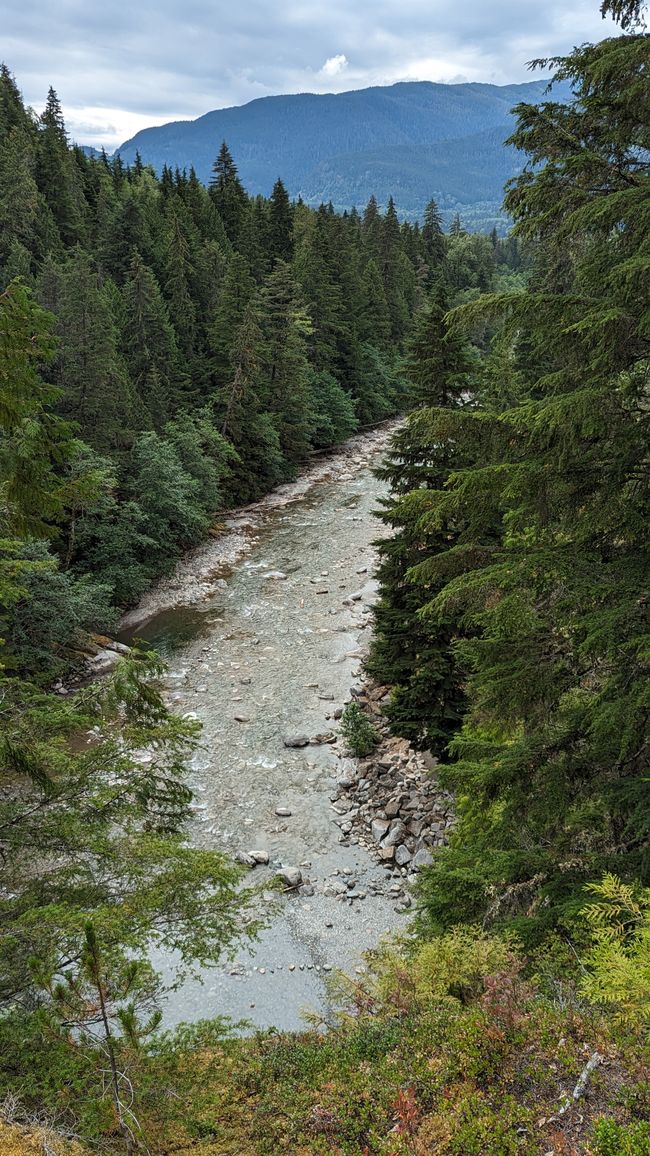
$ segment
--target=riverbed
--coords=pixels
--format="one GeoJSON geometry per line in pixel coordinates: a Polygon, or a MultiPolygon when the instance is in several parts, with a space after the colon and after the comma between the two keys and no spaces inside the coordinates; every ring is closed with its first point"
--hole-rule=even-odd
{"type": "MultiPolygon", "coordinates": [[[[296,483],[231,519],[229,533],[239,535],[236,556],[219,565],[218,542],[210,544],[169,581],[149,621],[132,621],[128,631],[155,644],[170,665],[165,688],[172,710],[195,715],[203,725],[202,746],[193,759],[190,782],[195,798],[190,836],[195,845],[235,853],[268,853],[270,864],[251,871],[251,881],[265,883],[282,867],[300,868],[304,886],[279,898],[269,891],[261,901],[272,922],[252,948],[202,975],[203,982],[187,981],[168,998],[165,1013],[167,1024],[219,1015],[248,1019],[256,1028],[300,1029],[305,1008],[326,1023],[330,1012],[326,976],[339,967],[352,974],[364,968],[362,953],[404,922],[400,893],[405,879],[377,864],[350,833],[344,834],[336,808],[336,780],[345,762],[328,740],[337,729],[335,716],[359,684],[361,659],[369,638],[375,593],[373,541],[385,531],[374,515],[386,490],[373,471],[385,451],[386,435],[360,439],[296,483]],[[297,733],[316,741],[298,749],[284,744],[297,733]],[[167,605],[175,595],[181,605],[167,605]]],[[[153,960],[167,973],[169,960],[153,960]]]]}

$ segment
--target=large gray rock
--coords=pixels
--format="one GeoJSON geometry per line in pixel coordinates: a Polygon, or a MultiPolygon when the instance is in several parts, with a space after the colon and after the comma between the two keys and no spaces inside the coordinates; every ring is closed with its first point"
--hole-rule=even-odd
{"type": "Polygon", "coordinates": [[[384,846],[396,846],[402,842],[406,833],[406,829],[404,823],[399,820],[395,820],[391,824],[388,832],[383,841],[384,846]]]}
{"type": "Polygon", "coordinates": [[[389,829],[389,824],[387,820],[379,819],[374,819],[371,824],[371,833],[376,842],[379,843],[384,839],[389,829]]]}
{"type": "Polygon", "coordinates": [[[234,857],[237,862],[250,868],[257,866],[257,861],[252,855],[242,851],[238,851],[234,857]]]}
{"type": "Polygon", "coordinates": [[[255,850],[248,853],[253,860],[254,860],[256,864],[264,865],[268,865],[270,857],[268,851],[264,850],[255,850]]]}
{"type": "Polygon", "coordinates": [[[397,846],[395,852],[395,861],[399,867],[404,866],[410,862],[412,858],[411,853],[406,846],[406,845],[402,844],[397,846]]]}
{"type": "Polygon", "coordinates": [[[427,850],[422,848],[416,852],[411,862],[411,866],[417,869],[420,869],[429,866],[432,862],[432,854],[427,850]]]}
{"type": "Polygon", "coordinates": [[[277,877],[289,889],[293,889],[298,888],[302,884],[303,878],[301,870],[298,868],[287,867],[278,872],[277,877]]]}
{"type": "Polygon", "coordinates": [[[288,748],[299,748],[307,746],[310,742],[310,737],[302,733],[291,734],[286,735],[283,740],[284,746],[288,748]]]}
{"type": "Polygon", "coordinates": [[[349,759],[343,759],[340,765],[337,776],[337,784],[343,787],[348,788],[354,786],[357,778],[357,774],[356,767],[353,761],[349,759]]]}

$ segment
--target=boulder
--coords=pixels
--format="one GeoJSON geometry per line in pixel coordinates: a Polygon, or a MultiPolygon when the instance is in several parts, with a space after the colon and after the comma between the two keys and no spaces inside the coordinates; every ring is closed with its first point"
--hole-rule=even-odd
{"type": "Polygon", "coordinates": [[[310,744],[310,737],[302,733],[288,734],[284,737],[283,742],[284,746],[288,748],[302,748],[310,744]]]}
{"type": "Polygon", "coordinates": [[[432,862],[432,856],[430,852],[424,848],[422,848],[416,852],[411,861],[411,866],[419,870],[430,865],[432,862]]]}
{"type": "Polygon", "coordinates": [[[404,866],[410,862],[412,858],[412,856],[406,845],[401,844],[396,847],[395,854],[395,861],[399,867],[404,866]]]}
{"type": "Polygon", "coordinates": [[[295,889],[301,886],[303,880],[302,871],[298,868],[286,867],[277,873],[277,878],[289,889],[295,889]]]}
{"type": "Polygon", "coordinates": [[[382,841],[388,832],[390,824],[387,820],[379,819],[375,818],[371,824],[371,833],[376,842],[378,843],[382,841]]]}
{"type": "Polygon", "coordinates": [[[389,831],[385,836],[383,842],[384,846],[390,847],[399,845],[403,840],[406,833],[406,829],[404,823],[399,820],[395,820],[390,825],[389,831]]]}
{"type": "Polygon", "coordinates": [[[251,855],[245,852],[239,851],[233,856],[237,862],[250,868],[257,866],[257,860],[251,855]]]}
{"type": "Polygon", "coordinates": [[[270,859],[269,852],[265,850],[254,850],[249,853],[250,857],[254,860],[256,864],[264,865],[268,865],[270,859]]]}

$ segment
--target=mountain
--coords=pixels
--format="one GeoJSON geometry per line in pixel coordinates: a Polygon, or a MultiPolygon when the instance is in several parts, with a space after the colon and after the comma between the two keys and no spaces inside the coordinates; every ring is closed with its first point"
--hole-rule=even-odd
{"type": "Polygon", "coordinates": [[[202,181],[209,181],[212,163],[224,138],[227,142],[248,192],[268,195],[276,178],[281,176],[291,196],[313,205],[331,200],[337,209],[365,206],[372,192],[383,205],[392,192],[401,216],[417,218],[433,195],[447,216],[465,210],[465,217],[498,217],[504,181],[522,168],[523,158],[502,143],[512,130],[511,108],[520,101],[536,102],[544,97],[546,79],[526,83],[506,85],[411,82],[327,95],[301,94],[260,98],[242,106],[212,111],[193,121],[180,121],[142,130],[117,150],[126,164],[134,161],[136,152],[159,172],[164,167],[195,168],[202,181]]]}

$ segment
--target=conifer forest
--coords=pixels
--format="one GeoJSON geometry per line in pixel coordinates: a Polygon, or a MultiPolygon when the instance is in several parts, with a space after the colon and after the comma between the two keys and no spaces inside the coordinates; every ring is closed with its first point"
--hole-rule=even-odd
{"type": "MultiPolygon", "coordinates": [[[[460,216],[446,229],[434,195],[416,220],[401,218],[392,199],[342,211],[290,199],[280,174],[269,197],[247,194],[227,142],[218,142],[208,185],[192,169],[132,163],[72,144],[53,87],[40,114],[26,106],[9,60],[0,70],[0,1152],[12,1156],[218,1156],[426,1156],[650,1156],[650,644],[649,640],[650,210],[650,42],[642,0],[603,0],[617,33],[536,65],[555,78],[541,102],[516,106],[510,146],[519,150],[523,168],[504,188],[507,234],[469,232],[460,216]],[[335,836],[354,864],[317,879],[316,853],[299,864],[197,831],[204,803],[193,778],[208,745],[217,762],[229,754],[218,702],[209,728],[172,680],[175,661],[134,628],[124,645],[123,618],[196,556],[279,493],[288,501],[260,524],[262,548],[316,535],[304,590],[293,571],[266,570],[257,603],[196,653],[198,681],[233,679],[235,704],[248,694],[248,663],[273,660],[253,616],[265,610],[288,635],[282,663],[266,688],[279,769],[246,746],[247,698],[230,721],[266,800],[273,775],[297,776],[334,809],[335,836]],[[359,955],[356,968],[284,958],[282,984],[318,976],[323,1005],[290,1030],[221,1008],[209,976],[237,985],[240,963],[284,913],[325,921],[332,953],[349,914],[359,955]],[[299,654],[305,638],[346,633],[320,610],[336,581],[334,562],[350,544],[365,552],[335,596],[367,631],[362,645],[330,660],[351,660],[329,694],[299,654]],[[325,734],[286,730],[273,696],[299,677],[318,695],[325,734]],[[168,1017],[184,983],[205,983],[201,1015],[168,1017]],[[290,489],[321,468],[328,521],[316,493],[290,489]],[[104,646],[120,657],[98,678],[88,658],[104,646]]],[[[296,817],[277,794],[268,804],[279,846],[296,817]]],[[[224,798],[242,804],[249,780],[235,776],[224,798]]],[[[280,979],[248,964],[248,980],[263,987],[280,979]]]]}

